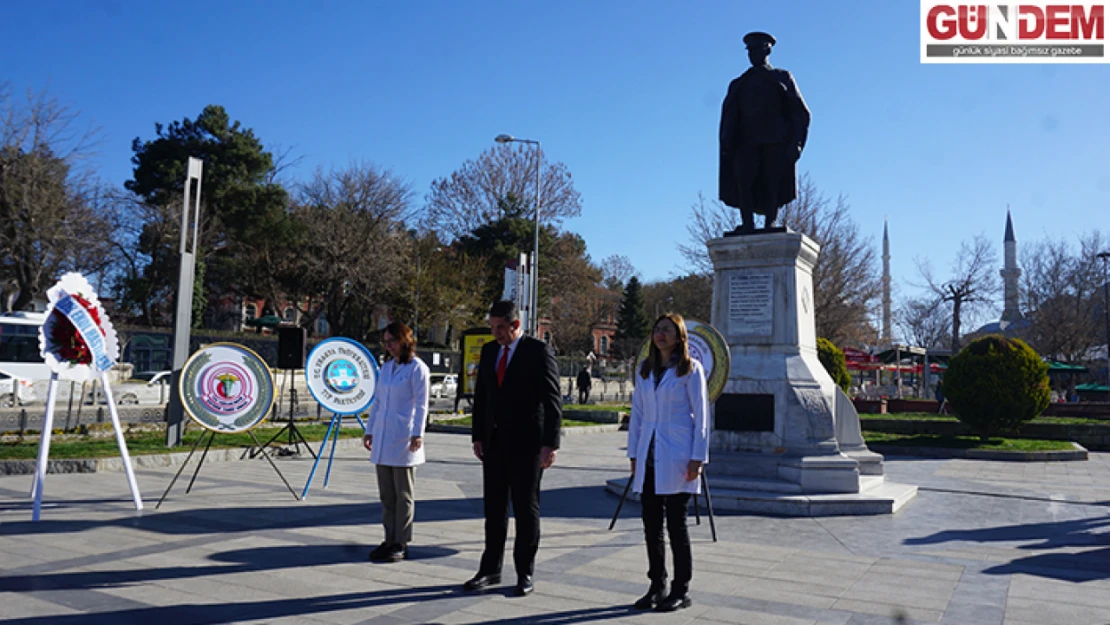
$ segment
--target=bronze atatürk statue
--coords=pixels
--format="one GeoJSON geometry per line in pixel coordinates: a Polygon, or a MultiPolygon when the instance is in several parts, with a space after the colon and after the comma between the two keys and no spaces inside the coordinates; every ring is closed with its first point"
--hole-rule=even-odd
{"type": "Polygon", "coordinates": [[[770,228],[777,219],[779,208],[796,198],[796,180],[795,165],[805,145],[810,119],[810,113],[790,72],[771,67],[767,60],[776,41],[769,33],[753,32],[743,37],[752,67],[731,82],[721,110],[720,137],[719,199],[725,204],[740,209],[742,220],[741,226],[729,234],[739,234],[754,231],[754,213],[765,215],[764,228],[770,228]]]}

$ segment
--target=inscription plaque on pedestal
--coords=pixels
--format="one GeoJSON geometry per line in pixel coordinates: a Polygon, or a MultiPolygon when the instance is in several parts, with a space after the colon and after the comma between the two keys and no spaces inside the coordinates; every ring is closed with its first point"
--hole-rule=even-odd
{"type": "Polygon", "coordinates": [[[757,274],[733,275],[728,277],[728,334],[733,336],[738,335],[747,335],[770,336],[773,330],[773,275],[769,273],[757,274]]]}
{"type": "Polygon", "coordinates": [[[774,407],[774,394],[723,393],[718,399],[715,405],[714,420],[714,429],[723,431],[744,432],[773,432],[775,424],[774,407]]]}

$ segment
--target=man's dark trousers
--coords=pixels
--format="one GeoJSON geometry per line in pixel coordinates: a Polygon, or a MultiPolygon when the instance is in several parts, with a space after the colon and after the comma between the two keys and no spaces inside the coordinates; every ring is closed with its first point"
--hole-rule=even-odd
{"type": "Polygon", "coordinates": [[[484,574],[495,574],[501,571],[505,543],[507,534],[509,503],[512,502],[516,526],[513,556],[517,576],[532,575],[540,537],[540,505],[539,496],[542,473],[539,450],[521,449],[505,440],[502,428],[495,428],[488,450],[484,450],[483,471],[485,525],[486,542],[480,570],[484,574]]]}

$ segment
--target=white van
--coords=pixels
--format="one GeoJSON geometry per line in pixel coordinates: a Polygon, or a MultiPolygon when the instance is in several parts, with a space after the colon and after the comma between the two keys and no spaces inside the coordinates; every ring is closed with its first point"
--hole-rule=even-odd
{"type": "Polygon", "coordinates": [[[456,395],[457,389],[457,374],[442,374],[432,373],[431,378],[432,382],[430,386],[429,393],[432,398],[452,398],[456,395]]]}

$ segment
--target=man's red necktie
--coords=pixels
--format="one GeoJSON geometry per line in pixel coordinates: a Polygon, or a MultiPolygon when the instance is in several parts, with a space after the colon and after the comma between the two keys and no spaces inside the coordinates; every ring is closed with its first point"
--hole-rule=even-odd
{"type": "Polygon", "coordinates": [[[507,367],[509,352],[509,348],[505,347],[502,352],[502,356],[499,360],[496,371],[498,384],[500,386],[504,378],[507,367]]]}

